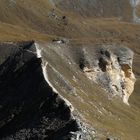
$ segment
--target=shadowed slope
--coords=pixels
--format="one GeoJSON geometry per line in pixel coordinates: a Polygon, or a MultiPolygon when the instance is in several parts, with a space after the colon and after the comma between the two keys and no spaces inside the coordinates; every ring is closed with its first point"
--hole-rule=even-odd
{"type": "Polygon", "coordinates": [[[62,140],[68,140],[70,136],[70,132],[78,130],[78,127],[75,120],[73,120],[69,107],[66,104],[59,96],[60,95],[56,94],[45,80],[42,72],[41,63],[41,59],[36,57],[35,48],[33,42],[20,42],[16,43],[6,43],[0,44],[1,60],[3,55],[3,60],[1,61],[0,70],[0,97],[1,95],[0,102],[0,139],[7,140],[12,139],[16,140],[23,139],[38,139],[57,140],[55,139],[62,140]],[[4,47],[6,47],[6,52],[4,48],[4,47]]]}

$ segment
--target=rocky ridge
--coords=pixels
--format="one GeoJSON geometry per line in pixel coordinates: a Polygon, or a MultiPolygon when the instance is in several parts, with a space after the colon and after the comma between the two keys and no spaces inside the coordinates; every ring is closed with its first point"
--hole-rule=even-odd
{"type": "Polygon", "coordinates": [[[72,118],[70,109],[66,104],[64,100],[59,97],[59,95],[53,91],[52,87],[46,82],[42,73],[41,63],[41,59],[36,57],[36,51],[34,46],[34,42],[26,42],[14,43],[4,43],[0,45],[1,50],[4,54],[5,60],[1,63],[0,68],[0,91],[1,99],[0,97],[1,102],[0,107],[0,139],[8,140],[9,139],[49,139],[51,140],[56,138],[61,140],[64,139],[69,139],[70,135],[70,131],[76,131],[79,129],[76,121],[72,118]],[[2,48],[6,46],[13,51],[10,51],[10,53],[2,51],[2,48]]]}

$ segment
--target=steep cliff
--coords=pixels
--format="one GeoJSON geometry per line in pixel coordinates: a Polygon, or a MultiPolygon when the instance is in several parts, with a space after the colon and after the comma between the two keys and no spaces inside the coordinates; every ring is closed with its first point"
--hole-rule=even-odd
{"type": "Polygon", "coordinates": [[[56,93],[53,90],[44,78],[42,71],[41,63],[41,59],[36,57],[36,50],[33,42],[28,42],[12,43],[4,43],[0,44],[1,54],[4,56],[1,58],[0,73],[0,97],[1,95],[0,102],[0,139],[15,139],[13,140],[20,139],[61,139],[59,140],[65,139],[65,140],[70,138],[70,132],[73,131],[73,132],[79,130],[78,126],[76,122],[71,115],[71,112],[69,107],[61,97],[56,93]]]}

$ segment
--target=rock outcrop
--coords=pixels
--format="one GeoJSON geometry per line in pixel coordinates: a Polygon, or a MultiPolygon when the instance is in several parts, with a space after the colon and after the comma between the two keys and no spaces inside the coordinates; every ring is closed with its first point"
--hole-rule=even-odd
{"type": "MultiPolygon", "coordinates": [[[[105,108],[107,104],[111,104],[108,102],[117,103],[122,103],[118,100],[113,100],[111,102],[108,98],[109,95],[120,96],[127,105],[128,103],[128,99],[134,89],[135,77],[132,70],[133,52],[129,49],[119,44],[103,45],[98,45],[94,44],[86,47],[83,45],[73,47],[70,43],[61,43],[61,44],[54,42],[47,43],[30,41],[28,42],[19,42],[15,43],[13,42],[1,43],[0,48],[1,51],[0,68],[0,139],[6,140],[11,139],[36,139],[59,140],[67,140],[71,139],[76,140],[91,140],[96,137],[102,138],[113,137],[119,137],[115,133],[106,135],[106,133],[100,136],[101,125],[98,120],[101,116],[101,120],[105,120],[106,115],[108,120],[116,118],[115,119],[120,121],[120,117],[112,114],[117,112],[115,109],[113,113],[105,108]],[[101,87],[110,93],[107,94],[101,87]],[[89,120],[92,124],[90,126],[89,120]]],[[[112,106],[108,107],[112,109],[112,106]]],[[[114,124],[117,123],[113,121],[114,124]]]]}
{"type": "Polygon", "coordinates": [[[140,4],[140,0],[130,0],[131,5],[133,9],[133,22],[136,23],[140,23],[140,19],[137,14],[137,8],[140,4]]]}
{"type": "Polygon", "coordinates": [[[113,46],[101,48],[97,53],[98,56],[96,58],[94,63],[96,64],[92,65],[87,65],[84,61],[83,64],[83,68],[82,66],[83,71],[88,78],[99,84],[107,91],[111,93],[113,94],[111,95],[118,95],[123,98],[123,102],[127,104],[129,104],[128,101],[129,97],[132,93],[134,89],[134,85],[136,80],[134,74],[132,70],[133,52],[129,49],[125,47],[124,47],[113,48],[113,46]]]}

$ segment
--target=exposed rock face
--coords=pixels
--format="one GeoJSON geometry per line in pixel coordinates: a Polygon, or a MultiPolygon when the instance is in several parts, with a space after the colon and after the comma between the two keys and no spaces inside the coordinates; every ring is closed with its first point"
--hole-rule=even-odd
{"type": "MultiPolygon", "coordinates": [[[[100,125],[97,121],[94,121],[96,117],[102,116],[104,121],[106,116],[110,119],[113,113],[109,113],[104,107],[104,104],[110,100],[107,98],[108,94],[104,94],[104,90],[100,89],[96,89],[97,85],[90,81],[93,81],[101,85],[106,90],[114,95],[118,95],[122,97],[125,103],[128,103],[128,98],[132,92],[134,87],[135,79],[132,69],[133,52],[124,46],[114,45],[103,45],[81,46],[74,47],[69,44],[47,43],[41,42],[35,43],[30,41],[28,42],[12,43],[12,42],[0,44],[1,55],[0,66],[0,139],[6,140],[13,139],[37,139],[60,140],[91,140],[97,135],[100,137],[97,133],[100,128],[96,131],[96,127],[94,126],[94,122],[100,125]],[[94,119],[91,121],[92,125],[88,122],[86,122],[88,116],[94,119]],[[91,98],[92,94],[95,97],[91,98]],[[102,101],[98,100],[99,97],[102,101]]],[[[115,134],[108,134],[108,136],[119,137],[115,134]]],[[[113,117],[118,118],[115,120],[121,120],[114,115],[113,117]]],[[[103,137],[106,138],[106,131],[103,137]]],[[[116,113],[116,110],[112,110],[116,113]]],[[[117,101],[109,101],[113,102],[117,101]]]]}
{"type": "Polygon", "coordinates": [[[83,68],[82,68],[86,76],[90,79],[99,84],[106,90],[114,95],[118,95],[123,98],[123,102],[127,104],[129,104],[128,101],[129,97],[132,93],[134,89],[134,85],[136,80],[132,70],[133,52],[129,49],[124,47],[114,48],[112,50],[111,46],[109,50],[109,48],[104,48],[99,51],[94,63],[96,63],[95,64],[91,66],[84,63],[83,68]]]}
{"type": "Polygon", "coordinates": [[[19,43],[6,43],[0,44],[0,48],[2,57],[0,68],[0,128],[0,139],[8,140],[11,139],[15,140],[24,139],[34,139],[63,140],[67,140],[71,138],[70,132],[74,132],[78,130],[78,126],[76,122],[71,115],[70,109],[65,102],[58,94],[54,92],[47,81],[45,81],[41,66],[41,59],[36,57],[36,52],[34,42],[21,42],[19,43]],[[7,51],[4,49],[7,45],[7,51]]]}
{"type": "Polygon", "coordinates": [[[137,15],[137,8],[140,4],[140,0],[130,0],[131,5],[133,9],[133,22],[136,23],[140,23],[140,19],[137,15]]]}

